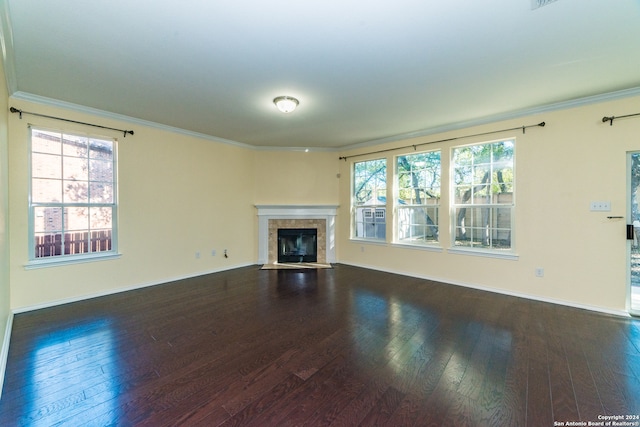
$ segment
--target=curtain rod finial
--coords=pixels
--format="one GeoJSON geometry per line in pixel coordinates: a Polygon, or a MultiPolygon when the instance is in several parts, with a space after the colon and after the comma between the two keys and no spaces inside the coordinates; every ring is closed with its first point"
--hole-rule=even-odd
{"type": "Polygon", "coordinates": [[[14,107],[10,107],[10,112],[13,113],[19,113],[19,118],[22,119],[22,117],[23,111],[18,109],[14,107]]]}
{"type": "Polygon", "coordinates": [[[612,126],[614,118],[616,118],[613,116],[606,116],[602,118],[602,121],[603,123],[608,121],[610,122],[610,126],[612,126]]]}

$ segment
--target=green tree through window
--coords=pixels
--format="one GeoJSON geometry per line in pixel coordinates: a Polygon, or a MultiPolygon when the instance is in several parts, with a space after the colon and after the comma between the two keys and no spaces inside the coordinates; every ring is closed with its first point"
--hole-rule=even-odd
{"type": "Polygon", "coordinates": [[[505,250],[512,249],[512,226],[514,211],[514,186],[515,182],[514,171],[515,143],[514,139],[497,142],[459,147],[452,149],[453,186],[452,207],[452,222],[454,226],[454,242],[455,246],[505,250]]]}
{"type": "Polygon", "coordinates": [[[396,238],[399,243],[418,244],[437,243],[439,236],[438,222],[440,198],[441,178],[441,155],[440,150],[400,156],[396,157],[396,186],[398,194],[396,216],[397,233],[396,238]]]}
{"type": "Polygon", "coordinates": [[[353,237],[376,240],[386,240],[386,158],[361,162],[355,162],[353,166],[353,178],[352,211],[354,228],[353,237]]]}

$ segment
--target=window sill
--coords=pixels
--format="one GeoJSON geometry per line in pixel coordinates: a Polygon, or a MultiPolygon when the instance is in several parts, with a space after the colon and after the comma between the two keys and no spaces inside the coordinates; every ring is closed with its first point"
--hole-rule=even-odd
{"type": "Polygon", "coordinates": [[[443,252],[443,248],[434,244],[411,244],[396,242],[391,244],[393,247],[409,249],[420,250],[435,252],[443,252]]]}
{"type": "Polygon", "coordinates": [[[103,261],[116,259],[121,257],[121,253],[110,252],[103,254],[96,254],[76,256],[60,256],[44,259],[32,260],[24,265],[24,269],[28,270],[53,267],[76,264],[103,261]]]}
{"type": "Polygon", "coordinates": [[[388,245],[386,240],[378,239],[371,239],[359,238],[355,237],[357,238],[351,238],[350,241],[354,243],[365,244],[370,244],[384,246],[388,245]]]}
{"type": "Polygon", "coordinates": [[[520,255],[510,252],[503,252],[488,250],[477,249],[467,248],[460,248],[457,247],[453,248],[449,248],[447,251],[448,253],[453,254],[483,257],[510,260],[518,260],[520,255]]]}

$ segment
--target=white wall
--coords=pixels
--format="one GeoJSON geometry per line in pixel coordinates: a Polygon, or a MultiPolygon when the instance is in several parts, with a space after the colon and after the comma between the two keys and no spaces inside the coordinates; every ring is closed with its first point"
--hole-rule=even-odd
{"type": "Polygon", "coordinates": [[[341,163],[340,202],[342,214],[339,218],[338,257],[340,262],[541,299],[619,313],[625,311],[627,297],[625,220],[609,220],[607,216],[626,216],[627,208],[626,165],[627,151],[640,150],[640,119],[620,119],[611,126],[602,122],[602,116],[631,114],[640,111],[640,97],[634,97],[531,116],[452,132],[396,142],[368,149],[345,151],[340,155],[351,155],[377,150],[545,122],[546,127],[528,129],[524,135],[518,131],[430,145],[424,149],[441,148],[443,163],[443,190],[441,224],[442,252],[434,252],[402,248],[388,244],[369,244],[349,239],[350,168],[353,162],[369,158],[387,157],[392,165],[394,156],[414,150],[413,148],[353,159],[341,163]],[[516,137],[516,220],[514,234],[517,260],[496,259],[450,253],[448,206],[449,200],[447,181],[450,150],[453,146],[494,140],[509,137],[516,137]],[[590,212],[588,203],[601,200],[611,201],[612,212],[590,212]],[[538,267],[544,268],[544,278],[535,277],[534,270],[538,267]]]}

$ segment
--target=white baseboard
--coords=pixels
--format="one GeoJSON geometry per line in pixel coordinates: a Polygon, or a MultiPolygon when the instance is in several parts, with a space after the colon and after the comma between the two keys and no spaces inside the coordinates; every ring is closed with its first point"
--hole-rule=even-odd
{"type": "Polygon", "coordinates": [[[338,264],[342,264],[379,271],[384,272],[418,278],[448,284],[470,288],[505,295],[543,302],[597,312],[623,317],[631,317],[627,311],[610,309],[602,307],[575,303],[570,301],[560,300],[532,295],[472,284],[452,281],[449,279],[434,277],[396,270],[381,268],[378,266],[374,266],[362,264],[345,262],[338,262],[338,264]]]}
{"type": "Polygon", "coordinates": [[[224,268],[201,272],[183,276],[168,278],[157,281],[133,285],[127,287],[114,289],[96,293],[77,296],[30,306],[16,308],[12,310],[14,314],[23,313],[56,306],[85,300],[119,293],[167,283],[215,273],[251,266],[257,264],[251,263],[246,263],[224,268]]]}
{"type": "Polygon", "coordinates": [[[0,398],[2,397],[2,393],[4,380],[5,376],[9,350],[10,341],[14,314],[10,312],[7,319],[4,338],[0,350],[0,398]]]}

